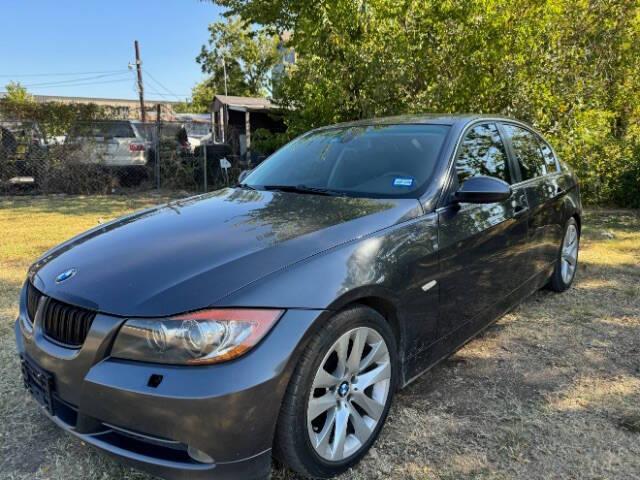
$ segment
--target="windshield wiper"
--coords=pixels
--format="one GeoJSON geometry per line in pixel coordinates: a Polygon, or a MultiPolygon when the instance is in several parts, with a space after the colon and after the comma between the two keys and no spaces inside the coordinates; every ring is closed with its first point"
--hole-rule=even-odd
{"type": "Polygon", "coordinates": [[[245,183],[239,183],[237,186],[237,188],[239,188],[251,190],[257,190],[257,189],[245,183]]]}
{"type": "Polygon", "coordinates": [[[329,196],[343,196],[346,194],[340,191],[322,188],[320,187],[312,187],[300,184],[301,185],[265,185],[261,186],[266,190],[275,190],[285,192],[308,194],[322,195],[329,196]]]}

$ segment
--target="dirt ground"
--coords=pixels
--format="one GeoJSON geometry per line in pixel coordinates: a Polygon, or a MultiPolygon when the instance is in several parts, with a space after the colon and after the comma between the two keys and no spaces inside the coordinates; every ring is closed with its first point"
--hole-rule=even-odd
{"type": "MultiPolygon", "coordinates": [[[[579,270],[574,288],[561,295],[541,290],[447,360],[398,394],[378,443],[356,468],[342,476],[342,480],[371,479],[640,479],[640,211],[591,210],[585,218],[579,270]]],[[[12,331],[19,290],[29,263],[47,248],[95,224],[134,209],[161,202],[163,196],[126,198],[107,197],[0,198],[0,479],[151,479],[147,475],[124,467],[56,429],[22,388],[12,331]]],[[[294,480],[296,475],[276,466],[272,476],[278,480],[294,480]]]]}

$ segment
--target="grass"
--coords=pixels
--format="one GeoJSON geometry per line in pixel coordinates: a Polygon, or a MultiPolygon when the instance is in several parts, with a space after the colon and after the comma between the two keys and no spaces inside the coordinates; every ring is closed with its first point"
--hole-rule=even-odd
{"type": "MultiPolygon", "coordinates": [[[[342,480],[373,479],[451,480],[456,479],[640,479],[640,213],[635,211],[593,210],[585,216],[579,273],[574,287],[561,296],[547,291],[538,292],[472,342],[396,396],[388,422],[374,448],[359,466],[342,476],[342,480]]],[[[122,466],[57,430],[21,388],[12,327],[17,310],[17,296],[29,263],[45,249],[104,220],[162,201],[164,197],[101,197],[0,198],[0,410],[0,479],[150,479],[146,475],[122,466]]],[[[276,466],[272,476],[278,480],[293,480],[297,476],[276,466]]]]}

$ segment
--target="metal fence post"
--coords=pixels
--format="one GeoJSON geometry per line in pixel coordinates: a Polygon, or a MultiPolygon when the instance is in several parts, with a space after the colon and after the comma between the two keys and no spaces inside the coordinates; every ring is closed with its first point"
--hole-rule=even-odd
{"type": "Polygon", "coordinates": [[[203,174],[204,179],[203,183],[205,194],[208,190],[208,175],[207,150],[207,146],[205,143],[203,146],[203,154],[204,154],[203,158],[204,176],[203,174]]]}
{"type": "Polygon", "coordinates": [[[155,166],[156,188],[158,191],[161,187],[160,176],[160,134],[161,126],[160,122],[161,108],[160,104],[158,104],[156,114],[156,121],[155,144],[155,166]]]}

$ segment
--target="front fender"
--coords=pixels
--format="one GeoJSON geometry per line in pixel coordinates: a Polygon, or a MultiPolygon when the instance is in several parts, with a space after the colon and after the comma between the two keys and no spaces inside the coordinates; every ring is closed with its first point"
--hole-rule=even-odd
{"type": "Polygon", "coordinates": [[[326,251],[290,266],[277,271],[246,286],[217,301],[213,306],[236,307],[260,307],[316,309],[335,309],[363,296],[381,296],[399,304],[406,295],[420,290],[423,279],[437,277],[437,218],[432,213],[395,226],[326,251]]]}

